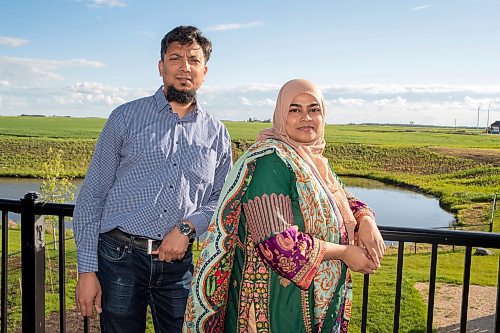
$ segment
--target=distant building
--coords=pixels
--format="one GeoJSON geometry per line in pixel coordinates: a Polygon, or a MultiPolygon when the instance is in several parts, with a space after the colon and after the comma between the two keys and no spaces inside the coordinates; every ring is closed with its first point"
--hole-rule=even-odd
{"type": "Polygon", "coordinates": [[[500,134],[500,121],[497,120],[488,127],[487,132],[493,134],[500,134]]]}

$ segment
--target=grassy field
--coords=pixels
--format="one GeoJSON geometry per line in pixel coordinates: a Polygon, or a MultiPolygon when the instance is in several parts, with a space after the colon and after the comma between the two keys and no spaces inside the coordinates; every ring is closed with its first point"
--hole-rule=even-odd
{"type": "MultiPolygon", "coordinates": [[[[490,217],[493,194],[500,193],[500,135],[484,135],[473,130],[425,127],[371,126],[349,125],[327,125],[326,132],[327,147],[325,153],[336,172],[342,176],[355,176],[373,179],[410,188],[439,197],[441,206],[456,215],[459,225],[468,226],[467,230],[487,230],[490,217]]],[[[0,117],[0,176],[36,177],[49,147],[63,150],[68,174],[74,177],[84,176],[92,155],[94,146],[105,119],[96,119],[17,117],[0,117]]],[[[405,256],[401,332],[425,332],[425,303],[414,286],[415,282],[428,281],[429,253],[405,256]]],[[[370,332],[391,332],[394,299],[396,256],[390,253],[384,260],[382,269],[371,279],[371,285],[378,287],[371,289],[368,326],[370,332]]],[[[259,130],[270,126],[271,124],[231,122],[225,122],[233,142],[233,151],[236,159],[253,142],[259,130]]],[[[438,281],[459,284],[462,278],[463,251],[450,252],[441,251],[438,260],[438,281]]],[[[495,285],[498,268],[498,250],[493,257],[473,257],[472,283],[483,285],[495,285]]],[[[355,292],[352,332],[359,332],[362,280],[360,275],[354,274],[355,292]]],[[[68,307],[73,305],[75,266],[74,250],[68,253],[68,307]]],[[[500,233],[500,209],[496,209],[493,230],[500,233]]],[[[49,312],[57,310],[57,301],[51,295],[47,296],[49,312]]],[[[14,275],[9,278],[9,286],[19,285],[14,275]]],[[[19,311],[19,306],[12,303],[11,312],[19,311]]],[[[15,300],[9,297],[9,303],[15,300]]],[[[11,240],[11,244],[19,243],[11,240]]]]}
{"type": "MultiPolygon", "coordinates": [[[[430,268],[430,252],[426,247],[419,248],[417,253],[413,255],[413,247],[409,245],[405,252],[403,271],[400,332],[425,332],[426,318],[426,301],[414,287],[415,283],[420,282],[428,283],[430,268]]],[[[397,250],[391,247],[382,262],[382,266],[375,275],[370,276],[370,285],[368,309],[368,332],[384,333],[392,331],[395,295],[397,260],[397,250]]],[[[463,275],[464,252],[462,248],[457,248],[453,251],[448,248],[441,248],[438,254],[437,281],[452,284],[461,284],[463,275]]],[[[49,244],[47,248],[46,263],[46,315],[56,321],[58,320],[57,313],[59,304],[58,291],[58,253],[49,244]]],[[[20,324],[21,318],[19,254],[9,256],[9,278],[8,319],[10,328],[16,327],[20,324]]],[[[471,284],[483,286],[496,286],[500,251],[495,251],[493,256],[476,256],[472,257],[471,278],[471,284]]],[[[74,314],[75,302],[74,295],[76,284],[76,255],[74,241],[70,239],[66,243],[66,305],[69,317],[79,325],[81,318],[74,314]]],[[[353,273],[353,280],[354,287],[353,316],[350,331],[355,333],[360,332],[363,280],[363,274],[353,273]]],[[[9,243],[14,244],[20,244],[20,233],[18,229],[9,229],[9,243]]],[[[150,319],[147,329],[147,333],[153,333],[153,326],[150,319]]],[[[52,242],[52,236],[47,233],[46,242],[52,242]]],[[[200,253],[195,251],[195,261],[200,253]]],[[[15,246],[10,250],[19,250],[15,246]]],[[[97,325],[95,318],[92,325],[97,325]]],[[[50,324],[56,328],[55,323],[50,324]]]]}
{"type": "MultiPolygon", "coordinates": [[[[410,188],[438,197],[443,207],[457,216],[459,225],[479,225],[488,223],[494,193],[500,194],[500,135],[485,135],[474,130],[430,127],[374,126],[363,125],[327,125],[326,130],[327,147],[325,153],[338,175],[360,176],[410,188]]],[[[68,176],[83,177],[90,161],[96,140],[106,119],[98,118],[27,117],[0,117],[0,176],[31,177],[40,176],[41,165],[49,147],[63,150],[68,176]]],[[[253,142],[259,130],[269,127],[270,123],[225,122],[233,142],[233,151],[236,159],[253,142]]],[[[500,209],[494,217],[494,230],[500,233],[500,209]]],[[[487,230],[487,225],[478,229],[487,230]]]]}

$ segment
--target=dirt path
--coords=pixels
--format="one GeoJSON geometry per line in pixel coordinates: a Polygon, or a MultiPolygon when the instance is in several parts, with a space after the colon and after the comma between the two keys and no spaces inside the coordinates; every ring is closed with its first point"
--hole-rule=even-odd
{"type": "MultiPolygon", "coordinates": [[[[494,333],[494,327],[497,287],[471,285],[469,291],[469,299],[467,332],[480,333],[494,333]]],[[[461,301],[462,299],[462,286],[451,284],[437,283],[435,295],[434,318],[433,322],[439,333],[451,333],[460,332],[461,301]]],[[[418,283],[414,286],[419,290],[423,297],[426,303],[428,299],[428,283],[418,283]]]]}

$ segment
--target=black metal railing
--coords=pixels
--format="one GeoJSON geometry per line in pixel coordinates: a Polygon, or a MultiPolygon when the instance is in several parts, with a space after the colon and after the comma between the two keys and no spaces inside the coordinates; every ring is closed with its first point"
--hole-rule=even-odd
{"type": "MultiPolygon", "coordinates": [[[[28,193],[22,200],[10,200],[0,199],[0,209],[2,213],[2,237],[1,318],[0,333],[7,333],[7,319],[8,235],[8,212],[21,213],[22,295],[22,324],[23,332],[45,332],[45,244],[44,240],[45,228],[43,216],[48,215],[58,216],[59,220],[59,322],[60,332],[66,332],[66,302],[65,221],[65,217],[72,217],[74,205],[37,202],[38,197],[36,193],[28,193]]],[[[399,332],[399,327],[405,242],[425,243],[431,245],[431,256],[427,320],[427,332],[432,332],[436,276],[438,245],[448,245],[465,246],[465,260],[464,267],[460,327],[460,332],[466,332],[472,247],[500,248],[500,234],[493,233],[396,227],[388,227],[380,226],[381,233],[386,241],[398,242],[398,249],[393,332],[399,332]]],[[[369,275],[364,275],[363,300],[361,322],[361,332],[367,332],[367,314],[369,299],[369,275]]],[[[495,332],[500,330],[500,318],[499,314],[500,298],[500,261],[499,268],[496,301],[495,332]]],[[[82,324],[85,333],[89,331],[89,319],[85,318],[82,324]]]]}

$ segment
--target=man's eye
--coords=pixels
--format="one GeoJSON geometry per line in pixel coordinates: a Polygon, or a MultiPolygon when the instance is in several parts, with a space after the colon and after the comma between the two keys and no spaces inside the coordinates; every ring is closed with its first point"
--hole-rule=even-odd
{"type": "Polygon", "coordinates": [[[172,61],[178,61],[179,59],[179,57],[170,57],[169,60],[172,61]]]}
{"type": "Polygon", "coordinates": [[[198,59],[191,59],[190,62],[197,64],[201,63],[202,62],[198,59]]]}

